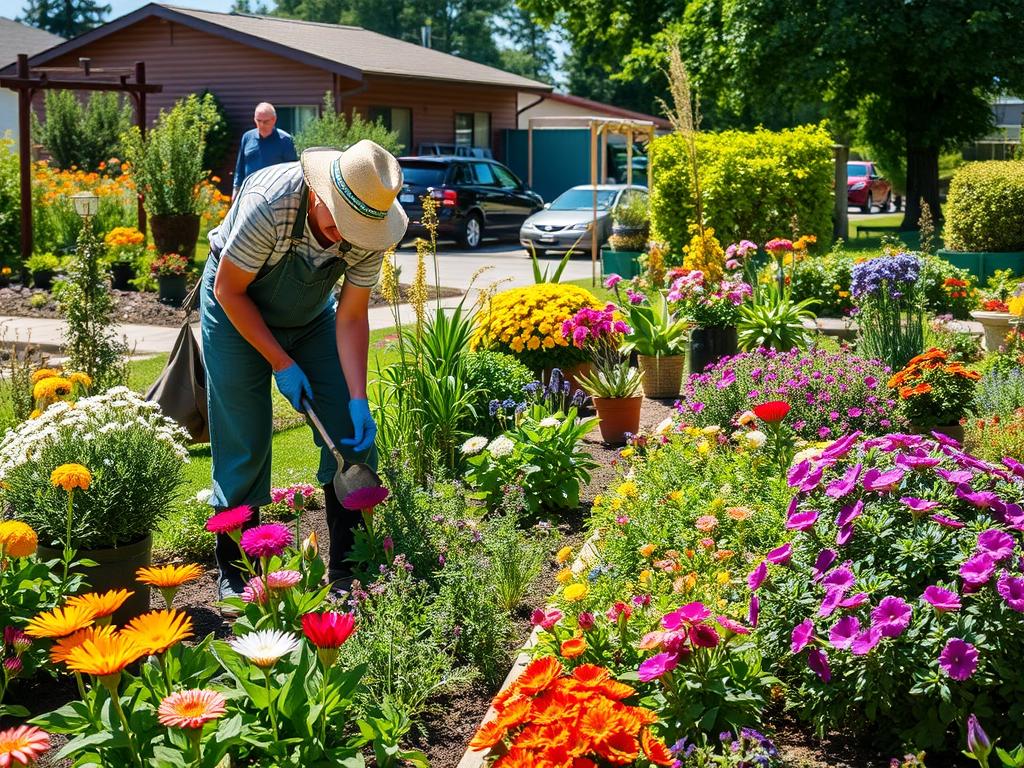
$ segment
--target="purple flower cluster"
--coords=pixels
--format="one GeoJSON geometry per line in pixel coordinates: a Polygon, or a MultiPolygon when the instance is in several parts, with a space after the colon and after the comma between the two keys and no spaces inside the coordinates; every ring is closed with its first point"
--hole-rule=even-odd
{"type": "Polygon", "coordinates": [[[873,259],[854,265],[851,280],[851,292],[856,299],[885,294],[893,298],[898,298],[906,294],[918,280],[921,270],[921,263],[919,257],[906,253],[899,253],[892,256],[885,256],[873,259]]]}
{"type": "Polygon", "coordinates": [[[692,270],[682,274],[673,281],[667,297],[668,302],[692,322],[701,327],[734,325],[739,319],[739,307],[752,293],[752,286],[736,278],[725,278],[717,284],[709,284],[706,280],[704,273],[698,270],[692,270]]]}
{"type": "Polygon", "coordinates": [[[784,400],[793,407],[787,423],[802,438],[813,440],[829,439],[857,430],[872,434],[879,434],[904,425],[894,410],[895,403],[885,386],[891,370],[878,360],[866,360],[843,350],[835,354],[820,350],[780,352],[768,349],[759,349],[721,360],[701,373],[691,375],[685,385],[677,407],[684,422],[698,426],[726,426],[757,404],[771,400],[784,400]]]}

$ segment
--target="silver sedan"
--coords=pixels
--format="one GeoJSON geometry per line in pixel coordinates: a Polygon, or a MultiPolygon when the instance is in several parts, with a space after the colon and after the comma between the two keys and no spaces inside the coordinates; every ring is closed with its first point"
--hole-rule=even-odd
{"type": "MultiPolygon", "coordinates": [[[[591,246],[591,228],[594,223],[593,208],[595,186],[581,185],[570,188],[541,210],[527,218],[520,230],[520,242],[528,252],[534,252],[539,258],[547,251],[566,251],[571,249],[580,254],[589,253],[591,246]]],[[[611,213],[629,195],[640,194],[646,197],[648,193],[645,186],[618,184],[597,185],[597,214],[596,229],[599,245],[603,245],[610,235],[612,226],[611,213]]]]}

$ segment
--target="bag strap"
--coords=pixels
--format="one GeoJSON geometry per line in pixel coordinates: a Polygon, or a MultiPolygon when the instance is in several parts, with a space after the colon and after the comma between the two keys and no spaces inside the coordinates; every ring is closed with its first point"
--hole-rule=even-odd
{"type": "Polygon", "coordinates": [[[300,189],[300,205],[291,231],[290,238],[293,245],[297,245],[304,237],[306,220],[308,210],[309,190],[307,183],[303,182],[300,189]]]}
{"type": "Polygon", "coordinates": [[[203,281],[202,274],[186,296],[182,304],[185,314],[185,324],[188,324],[190,315],[199,308],[199,299],[203,281]]]}

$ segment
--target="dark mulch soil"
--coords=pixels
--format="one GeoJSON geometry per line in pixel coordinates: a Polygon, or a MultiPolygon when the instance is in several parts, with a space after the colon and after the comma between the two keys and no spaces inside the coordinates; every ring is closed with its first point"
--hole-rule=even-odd
{"type": "MultiPolygon", "coordinates": [[[[181,309],[160,303],[157,293],[113,290],[115,309],[114,314],[115,320],[120,323],[165,326],[179,326],[184,318],[181,309]]],[[[13,284],[7,288],[0,288],[0,315],[46,318],[60,318],[52,292],[13,284]],[[43,296],[47,301],[40,306],[33,306],[31,302],[34,296],[43,296]]],[[[436,297],[445,298],[462,295],[462,290],[441,286],[436,292],[436,297]]],[[[371,298],[370,307],[381,306],[387,304],[375,288],[371,298]]],[[[408,300],[409,285],[400,284],[400,292],[403,302],[408,300]]],[[[428,287],[431,299],[435,297],[433,287],[428,287]]]]}

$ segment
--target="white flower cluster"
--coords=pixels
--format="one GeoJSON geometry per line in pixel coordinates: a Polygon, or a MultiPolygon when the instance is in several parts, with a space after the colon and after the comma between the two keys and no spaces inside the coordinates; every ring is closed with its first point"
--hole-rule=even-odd
{"type": "Polygon", "coordinates": [[[158,404],[144,400],[142,396],[122,385],[92,397],[82,398],[73,404],[61,401],[50,406],[37,419],[31,419],[7,431],[0,443],[0,478],[22,464],[41,460],[45,448],[66,441],[79,440],[90,442],[116,431],[145,432],[156,442],[167,444],[182,461],[188,461],[187,445],[189,436],[177,423],[162,414],[158,404]]]}
{"type": "Polygon", "coordinates": [[[468,456],[479,454],[488,445],[488,438],[481,436],[474,436],[467,439],[462,445],[460,449],[461,453],[468,456]]]}
{"type": "Polygon", "coordinates": [[[494,458],[501,458],[509,455],[513,452],[515,445],[511,439],[504,435],[500,435],[490,442],[487,449],[494,458]]]}

